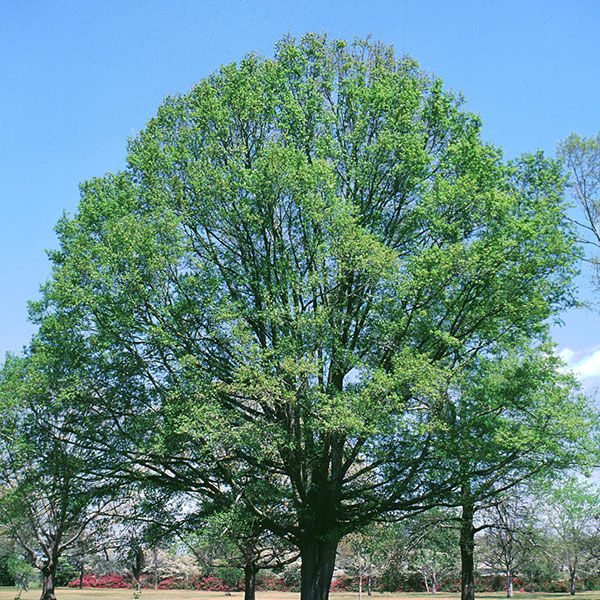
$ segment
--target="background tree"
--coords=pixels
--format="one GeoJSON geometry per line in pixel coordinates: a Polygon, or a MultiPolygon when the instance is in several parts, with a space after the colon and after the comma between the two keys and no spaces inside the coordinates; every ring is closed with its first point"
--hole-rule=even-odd
{"type": "MultiPolygon", "coordinates": [[[[230,576],[229,586],[232,587],[231,575],[236,572],[244,578],[244,600],[254,600],[259,570],[266,569],[281,570],[288,564],[298,559],[298,553],[291,546],[267,530],[261,520],[244,510],[242,506],[234,504],[225,509],[198,520],[188,516],[183,527],[189,531],[184,537],[186,544],[194,553],[202,565],[212,570],[225,582],[224,574],[230,576]],[[231,571],[223,571],[226,567],[231,571]]],[[[238,584],[238,579],[232,583],[238,584]]]]}
{"type": "Polygon", "coordinates": [[[368,596],[372,596],[372,587],[374,578],[381,574],[386,565],[387,560],[391,552],[391,545],[397,545],[400,541],[396,538],[394,529],[379,523],[374,523],[343,538],[338,554],[337,565],[353,578],[358,580],[359,599],[361,597],[365,586],[368,596]]]}
{"type": "Polygon", "coordinates": [[[413,540],[410,562],[422,572],[426,591],[436,594],[442,585],[443,578],[451,574],[455,574],[459,572],[456,548],[458,544],[456,529],[448,519],[448,515],[435,509],[415,520],[413,525],[420,525],[419,529],[415,529],[412,534],[413,540]]]}
{"type": "MultiPolygon", "coordinates": [[[[594,412],[584,397],[576,394],[574,377],[559,373],[560,362],[546,346],[535,349],[516,346],[494,356],[480,357],[464,370],[462,382],[450,390],[445,408],[447,432],[446,443],[447,469],[455,474],[460,483],[456,495],[456,503],[460,508],[460,514],[455,518],[460,534],[462,600],[472,600],[475,592],[474,571],[475,535],[491,525],[482,514],[476,520],[477,512],[494,505],[513,488],[533,477],[553,476],[562,469],[585,467],[595,457],[595,446],[591,434],[595,429],[594,412]]],[[[505,529],[503,563],[507,573],[510,593],[510,573],[517,549],[517,544],[510,529],[505,529]]]]}
{"type": "MultiPolygon", "coordinates": [[[[538,507],[533,503],[528,501],[528,494],[524,488],[511,490],[511,496],[497,501],[494,505],[487,510],[483,518],[488,526],[480,543],[483,562],[495,572],[501,566],[506,578],[506,591],[509,598],[513,598],[513,580],[522,565],[530,567],[528,559],[532,554],[535,547],[535,512],[538,507]]],[[[533,593],[533,580],[531,576],[531,590],[533,593]]]]}
{"type": "Polygon", "coordinates": [[[378,43],[329,41],[324,36],[308,35],[299,42],[287,37],[277,45],[274,60],[250,56],[199,83],[188,95],[167,99],[145,130],[130,144],[127,171],[83,183],[78,215],[58,223],[60,249],[52,255],[55,273],[35,311],[50,349],[75,346],[88,362],[90,404],[103,408],[105,420],[95,422],[96,443],[120,454],[122,469],[130,465],[161,482],[212,498],[228,489],[274,533],[297,545],[302,558],[302,600],[326,600],[341,537],[388,513],[407,514],[433,506],[457,485],[455,471],[449,476],[438,451],[447,437],[443,415],[450,385],[477,356],[497,351],[515,339],[535,339],[545,332],[547,319],[570,303],[569,283],[574,257],[573,236],[564,218],[560,175],[555,164],[536,155],[505,166],[498,151],[479,140],[479,118],[460,110],[461,99],[444,90],[441,81],[421,73],[412,59],[396,60],[391,50],[378,43]]]}
{"type": "Polygon", "coordinates": [[[26,358],[8,357],[0,373],[0,401],[2,405],[0,416],[0,522],[22,550],[28,563],[35,565],[42,573],[41,600],[53,600],[56,575],[59,560],[65,552],[75,547],[81,538],[100,534],[105,524],[104,511],[110,500],[109,488],[105,480],[89,469],[91,464],[96,464],[96,455],[75,443],[77,422],[85,415],[71,412],[61,400],[61,390],[55,387],[53,376],[42,367],[44,363],[32,355],[26,358]]]}
{"type": "Polygon", "coordinates": [[[30,582],[34,576],[35,568],[33,564],[31,564],[31,559],[18,552],[12,552],[7,558],[6,565],[8,573],[11,576],[12,580],[11,584],[16,585],[17,593],[15,600],[20,599],[23,592],[25,591],[29,591],[30,582]]]}
{"type": "MultiPolygon", "coordinates": [[[[583,220],[575,220],[583,233],[582,240],[585,244],[590,244],[596,252],[600,246],[600,133],[593,137],[587,138],[574,133],[558,144],[557,155],[565,162],[570,178],[570,185],[573,195],[583,212],[583,220]]],[[[600,285],[600,263],[596,254],[590,258],[596,269],[596,286],[600,285]]]]}
{"type": "Polygon", "coordinates": [[[584,570],[588,561],[593,558],[595,542],[598,535],[600,496],[596,487],[589,483],[574,478],[570,478],[548,489],[542,507],[547,525],[554,542],[545,550],[552,554],[561,567],[567,570],[569,578],[569,593],[574,596],[576,590],[576,579],[580,570],[584,570]]]}

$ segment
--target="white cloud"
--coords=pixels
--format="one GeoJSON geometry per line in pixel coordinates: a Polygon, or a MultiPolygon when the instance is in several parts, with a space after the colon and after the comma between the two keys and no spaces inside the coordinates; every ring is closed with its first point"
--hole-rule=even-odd
{"type": "Polygon", "coordinates": [[[591,377],[600,376],[600,349],[596,349],[592,354],[572,365],[572,369],[576,376],[582,379],[591,377]]]}
{"type": "Polygon", "coordinates": [[[597,346],[585,351],[574,351],[569,348],[564,348],[558,355],[567,365],[567,369],[580,379],[600,376],[600,347],[597,346]]]}
{"type": "Polygon", "coordinates": [[[568,364],[574,356],[575,352],[569,348],[564,348],[558,355],[558,357],[562,359],[564,362],[568,364]]]}

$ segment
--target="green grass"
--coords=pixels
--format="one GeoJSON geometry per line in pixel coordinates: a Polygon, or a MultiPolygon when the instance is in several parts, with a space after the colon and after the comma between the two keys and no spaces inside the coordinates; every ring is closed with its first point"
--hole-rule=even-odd
{"type": "MultiPolygon", "coordinates": [[[[243,600],[243,593],[235,592],[229,597],[220,592],[205,592],[190,590],[169,590],[163,591],[143,590],[140,600],[243,600]]],[[[66,588],[58,588],[57,593],[58,600],[133,600],[133,589],[86,589],[82,590],[66,588]]],[[[460,598],[459,594],[439,593],[435,595],[423,593],[379,593],[375,592],[370,600],[456,600],[460,598]]],[[[561,593],[552,594],[546,593],[533,594],[517,592],[514,596],[514,600],[565,600],[572,598],[569,594],[561,593]]],[[[258,592],[256,600],[298,600],[299,593],[269,592],[258,592]]],[[[330,600],[357,600],[359,593],[335,592],[330,595],[330,600]]],[[[481,600],[500,600],[506,597],[503,592],[477,594],[476,599],[481,600]]],[[[574,600],[600,600],[600,591],[578,593],[574,600]]],[[[12,600],[16,596],[15,588],[0,587],[0,600],[12,600]]],[[[38,600],[40,595],[40,589],[34,589],[22,594],[21,600],[38,600]]],[[[368,600],[368,596],[363,593],[363,600],[368,600]]]]}

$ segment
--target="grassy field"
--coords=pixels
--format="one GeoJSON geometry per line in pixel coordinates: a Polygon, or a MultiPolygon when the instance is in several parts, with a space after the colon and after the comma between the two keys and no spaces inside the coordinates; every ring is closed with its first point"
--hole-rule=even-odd
{"type": "MultiPolygon", "coordinates": [[[[204,592],[189,590],[174,590],[162,591],[144,590],[140,600],[243,600],[243,593],[234,593],[230,596],[216,592],[204,592]]],[[[100,589],[86,589],[82,590],[62,588],[57,590],[57,600],[133,600],[133,593],[131,589],[120,590],[100,589]]],[[[374,593],[370,600],[456,600],[461,597],[457,594],[439,593],[434,596],[430,594],[420,593],[405,593],[401,594],[381,593],[374,593]]],[[[566,600],[572,597],[567,594],[527,593],[515,593],[514,600],[566,600]]],[[[256,600],[298,600],[299,594],[295,593],[273,592],[259,592],[256,600]]],[[[358,593],[336,592],[330,594],[330,600],[357,600],[358,593]]],[[[600,592],[580,592],[575,596],[575,600],[600,600],[600,592]]],[[[504,593],[483,593],[476,596],[478,600],[500,600],[506,597],[504,593]]],[[[13,600],[15,593],[14,588],[0,587],[0,600],[13,600]]],[[[21,600],[38,600],[40,595],[40,589],[34,589],[22,594],[21,600]]],[[[368,598],[365,593],[363,600],[368,598]]]]}

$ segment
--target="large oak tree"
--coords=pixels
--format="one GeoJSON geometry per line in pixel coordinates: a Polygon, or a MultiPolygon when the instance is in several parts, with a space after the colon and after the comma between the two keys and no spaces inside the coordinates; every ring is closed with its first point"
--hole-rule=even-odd
{"type": "Polygon", "coordinates": [[[167,99],[142,133],[130,143],[126,170],[83,183],[78,213],[59,222],[60,249],[52,254],[54,273],[35,312],[41,323],[40,341],[52,348],[72,347],[86,362],[88,404],[99,409],[93,432],[128,468],[160,484],[213,497],[230,493],[273,532],[293,542],[302,553],[302,600],[327,599],[338,541],[347,533],[386,513],[405,514],[432,506],[457,486],[456,476],[445,468],[446,405],[451,384],[475,359],[545,335],[547,321],[569,302],[574,240],[563,213],[561,176],[555,164],[536,154],[507,165],[498,150],[481,141],[479,118],[461,109],[461,100],[409,59],[396,60],[391,49],[376,43],[332,41],[310,34],[298,42],[287,37],[278,44],[272,60],[251,55],[201,81],[187,94],[167,99]]]}

